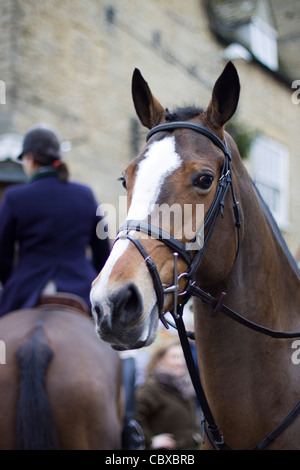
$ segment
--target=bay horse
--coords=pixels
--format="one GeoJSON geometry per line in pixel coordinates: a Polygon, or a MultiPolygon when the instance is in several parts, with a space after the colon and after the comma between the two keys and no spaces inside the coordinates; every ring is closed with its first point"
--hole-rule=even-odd
{"type": "Polygon", "coordinates": [[[5,364],[0,364],[0,450],[112,450],[121,448],[121,435],[123,415],[123,405],[121,365],[118,355],[108,344],[100,340],[96,334],[93,320],[80,306],[80,300],[72,296],[72,306],[63,305],[58,294],[56,304],[44,303],[36,308],[20,310],[8,313],[0,319],[0,336],[6,347],[6,357],[5,364]]]}
{"type": "Polygon", "coordinates": [[[102,271],[93,284],[90,295],[98,335],[117,349],[140,348],[151,344],[156,337],[159,318],[165,323],[164,313],[170,311],[181,328],[184,302],[192,295],[196,346],[199,366],[201,390],[207,437],[202,449],[300,449],[300,437],[300,369],[292,362],[293,338],[299,337],[300,323],[300,287],[299,272],[273,219],[246,170],[234,140],[225,130],[225,125],[235,112],[239,99],[240,83],[236,67],[229,61],[215,83],[209,104],[205,110],[195,107],[177,108],[173,113],[164,108],[154,96],[139,70],[135,69],[132,81],[133,102],[141,123],[150,130],[145,147],[127,166],[121,178],[128,193],[128,213],[126,221],[121,227],[110,255],[102,271]],[[181,228],[187,219],[192,223],[194,237],[189,237],[178,229],[178,217],[162,210],[157,224],[151,223],[157,207],[171,207],[175,204],[182,209],[181,228]],[[204,213],[201,223],[196,221],[196,208],[201,205],[204,213]],[[204,232],[204,242],[197,242],[198,235],[204,232]],[[185,207],[192,207],[187,218],[184,213],[185,207]]]}

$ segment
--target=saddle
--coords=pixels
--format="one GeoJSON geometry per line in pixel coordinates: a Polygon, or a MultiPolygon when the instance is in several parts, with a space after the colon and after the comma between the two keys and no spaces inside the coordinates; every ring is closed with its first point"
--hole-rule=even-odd
{"type": "Polygon", "coordinates": [[[63,309],[70,309],[74,310],[91,318],[91,313],[89,308],[85,301],[80,297],[74,294],[62,292],[61,293],[57,293],[49,295],[47,294],[42,294],[40,297],[36,306],[38,308],[47,308],[47,307],[63,309]]]}

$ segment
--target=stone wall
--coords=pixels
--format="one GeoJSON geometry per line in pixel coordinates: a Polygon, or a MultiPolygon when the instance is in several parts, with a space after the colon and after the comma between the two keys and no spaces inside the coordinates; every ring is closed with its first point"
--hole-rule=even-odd
{"type": "MultiPolygon", "coordinates": [[[[227,61],[223,57],[224,45],[218,42],[210,30],[206,13],[202,0],[87,0],[49,0],[42,2],[35,0],[2,0],[0,6],[0,78],[7,83],[7,105],[0,105],[0,133],[13,130],[23,134],[32,125],[38,122],[46,122],[58,129],[63,139],[72,143],[72,150],[64,155],[69,164],[73,179],[87,183],[92,187],[99,201],[118,206],[118,196],[126,194],[117,180],[126,164],[143,144],[146,131],[138,124],[131,98],[131,79],[134,68],[139,68],[156,96],[164,106],[170,109],[176,105],[195,104],[206,107],[214,83],[227,61]]],[[[286,145],[290,153],[290,231],[285,235],[293,252],[298,245],[297,235],[300,228],[299,191],[297,176],[300,172],[300,136],[296,126],[300,108],[291,101],[292,90],[277,81],[259,65],[236,60],[235,64],[239,72],[242,89],[237,117],[251,129],[258,130],[286,145]]]]}

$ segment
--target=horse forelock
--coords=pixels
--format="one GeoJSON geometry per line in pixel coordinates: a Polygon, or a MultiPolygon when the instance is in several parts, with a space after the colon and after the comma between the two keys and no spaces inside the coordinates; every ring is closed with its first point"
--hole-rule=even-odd
{"type": "Polygon", "coordinates": [[[168,109],[166,110],[165,119],[167,122],[186,121],[194,118],[200,115],[204,112],[204,109],[194,106],[190,105],[192,106],[178,107],[171,112],[168,109]]]}

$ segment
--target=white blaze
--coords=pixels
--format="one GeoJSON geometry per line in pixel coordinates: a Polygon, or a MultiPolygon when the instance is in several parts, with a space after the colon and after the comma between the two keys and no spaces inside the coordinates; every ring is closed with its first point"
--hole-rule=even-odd
{"type": "Polygon", "coordinates": [[[151,209],[156,202],[164,182],[165,178],[181,165],[180,155],[175,152],[175,137],[169,137],[160,141],[154,142],[148,149],[143,160],[139,164],[133,192],[131,205],[126,219],[145,220],[151,213],[151,209]]]}
{"type": "MultiPolygon", "coordinates": [[[[150,145],[143,160],[139,164],[133,190],[132,201],[128,212],[127,219],[144,220],[150,215],[153,206],[156,202],[162,187],[167,176],[169,175],[181,165],[181,159],[179,155],[175,150],[175,137],[168,137],[160,141],[157,141],[150,145]]],[[[107,299],[107,286],[109,278],[115,264],[125,251],[129,244],[129,240],[119,239],[115,244],[107,261],[101,273],[100,279],[93,287],[91,293],[91,301],[96,300],[107,299]]]]}

